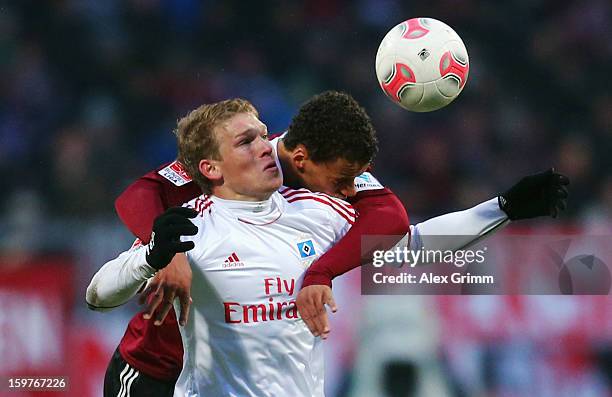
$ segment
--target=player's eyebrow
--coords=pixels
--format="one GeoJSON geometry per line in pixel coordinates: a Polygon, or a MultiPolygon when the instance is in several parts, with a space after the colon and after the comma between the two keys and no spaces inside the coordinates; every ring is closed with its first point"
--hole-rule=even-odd
{"type": "Polygon", "coordinates": [[[268,129],[266,125],[265,124],[261,124],[261,126],[255,127],[250,127],[239,133],[238,135],[241,135],[246,134],[251,132],[260,133],[262,130],[267,133],[268,131],[268,129]]]}
{"type": "Polygon", "coordinates": [[[242,131],[235,136],[236,139],[244,137],[254,133],[259,133],[259,131],[257,129],[253,128],[249,128],[247,129],[242,131]]]}

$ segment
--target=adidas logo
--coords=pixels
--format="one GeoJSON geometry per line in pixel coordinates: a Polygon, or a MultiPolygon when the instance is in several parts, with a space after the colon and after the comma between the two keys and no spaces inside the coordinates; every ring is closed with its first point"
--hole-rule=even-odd
{"type": "Polygon", "coordinates": [[[498,199],[498,202],[499,206],[502,210],[506,208],[507,206],[507,201],[504,197],[500,195],[498,199]]]}
{"type": "Polygon", "coordinates": [[[223,262],[222,267],[223,268],[227,269],[228,268],[234,268],[243,267],[246,265],[240,260],[235,252],[234,252],[223,262]]]}

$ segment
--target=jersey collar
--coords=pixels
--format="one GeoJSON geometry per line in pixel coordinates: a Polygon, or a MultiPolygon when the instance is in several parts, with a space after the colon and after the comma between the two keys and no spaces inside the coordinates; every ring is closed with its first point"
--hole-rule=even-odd
{"type": "Polygon", "coordinates": [[[215,196],[211,196],[211,200],[215,203],[215,207],[229,214],[242,222],[260,226],[272,223],[279,219],[283,212],[284,207],[284,203],[279,193],[275,191],[268,200],[260,201],[245,201],[221,199],[215,196]]]}

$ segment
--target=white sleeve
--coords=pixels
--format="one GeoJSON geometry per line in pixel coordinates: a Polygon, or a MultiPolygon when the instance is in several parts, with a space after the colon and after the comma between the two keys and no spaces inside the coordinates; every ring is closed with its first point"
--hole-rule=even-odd
{"type": "Polygon", "coordinates": [[[147,264],[145,257],[146,253],[146,246],[142,246],[122,253],[116,258],[106,263],[102,267],[93,277],[87,289],[86,296],[86,300],[89,308],[93,310],[104,311],[112,309],[125,303],[136,294],[140,287],[151,277],[155,274],[156,270],[147,264]]]}
{"type": "Polygon", "coordinates": [[[403,237],[392,249],[408,247],[412,251],[424,249],[431,250],[454,251],[464,249],[477,242],[488,235],[509,223],[508,217],[499,207],[496,197],[468,209],[439,216],[414,225],[410,225],[410,232],[403,237]]]}

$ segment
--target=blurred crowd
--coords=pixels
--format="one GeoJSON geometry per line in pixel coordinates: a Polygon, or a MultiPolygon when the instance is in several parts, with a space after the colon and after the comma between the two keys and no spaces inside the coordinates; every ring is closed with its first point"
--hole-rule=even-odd
{"type": "Polygon", "coordinates": [[[422,218],[475,203],[498,192],[521,175],[553,166],[572,177],[571,217],[612,212],[612,163],[607,156],[612,150],[612,80],[608,76],[612,61],[611,4],[605,0],[558,2],[543,0],[480,4],[475,1],[404,2],[388,0],[281,2],[268,3],[184,0],[69,0],[52,2],[24,1],[3,4],[0,9],[0,141],[0,172],[6,175],[2,198],[5,218],[22,205],[38,206],[45,217],[93,218],[112,215],[112,201],[130,181],[157,165],[173,159],[176,150],[172,129],[177,119],[201,103],[239,96],[251,99],[272,131],[282,132],[301,103],[325,89],[345,90],[355,96],[370,114],[379,133],[381,150],[375,165],[376,175],[400,195],[413,217],[422,218]],[[430,16],[445,21],[461,35],[470,53],[471,69],[468,83],[460,98],[444,110],[427,114],[412,114],[392,104],[378,87],[373,66],[377,45],[389,28],[412,16],[430,16]]]}
{"type": "Polygon", "coordinates": [[[610,0],[512,0],[500,2],[441,0],[417,1],[383,0],[328,0],[259,2],[198,0],[26,0],[0,3],[0,171],[4,175],[0,200],[0,252],[19,258],[19,252],[69,251],[91,265],[76,270],[78,302],[93,271],[132,241],[114,214],[113,201],[132,180],[176,156],[173,130],[176,120],[198,105],[231,97],[246,97],[254,103],[271,132],[283,132],[302,102],[317,93],[331,89],[349,92],[367,109],[379,134],[380,151],[375,163],[375,175],[401,197],[413,221],[470,206],[504,191],[521,176],[553,167],[571,178],[571,197],[561,223],[609,233],[612,217],[612,9],[610,0]],[[391,103],[378,86],[373,66],[378,43],[392,26],[418,15],[446,21],[461,36],[469,52],[471,68],[467,85],[459,98],[445,109],[426,114],[410,113],[391,103]]]}

